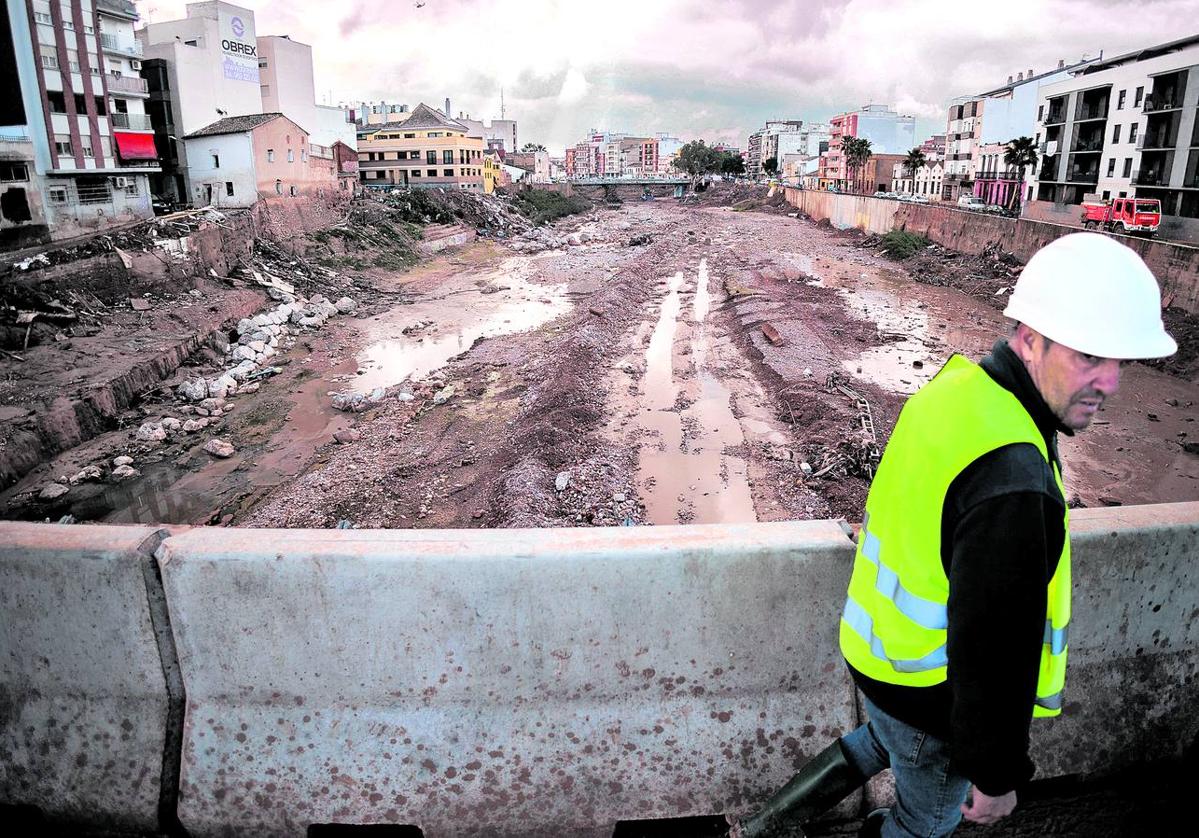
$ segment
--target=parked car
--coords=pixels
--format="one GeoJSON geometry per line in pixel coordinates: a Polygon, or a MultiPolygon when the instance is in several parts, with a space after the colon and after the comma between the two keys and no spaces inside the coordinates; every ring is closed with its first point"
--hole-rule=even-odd
{"type": "Polygon", "coordinates": [[[959,197],[956,205],[960,208],[976,211],[981,210],[986,206],[984,201],[976,196],[972,195],[964,195],[959,197]]]}
{"type": "Polygon", "coordinates": [[[1002,205],[994,204],[987,204],[983,209],[985,212],[998,214],[1002,214],[1005,210],[1002,205]]]}
{"type": "Polygon", "coordinates": [[[925,204],[929,204],[930,200],[927,196],[923,195],[913,195],[910,200],[914,203],[925,204]]]}

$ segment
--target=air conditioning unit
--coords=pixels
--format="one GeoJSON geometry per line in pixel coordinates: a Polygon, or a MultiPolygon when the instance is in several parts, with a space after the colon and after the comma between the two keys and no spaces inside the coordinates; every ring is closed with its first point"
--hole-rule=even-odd
{"type": "Polygon", "coordinates": [[[129,64],[132,70],[141,70],[141,63],[139,60],[129,59],[129,64]]]}
{"type": "Polygon", "coordinates": [[[116,176],[114,179],[114,184],[116,188],[125,188],[129,182],[129,178],[122,176],[116,176]]]}

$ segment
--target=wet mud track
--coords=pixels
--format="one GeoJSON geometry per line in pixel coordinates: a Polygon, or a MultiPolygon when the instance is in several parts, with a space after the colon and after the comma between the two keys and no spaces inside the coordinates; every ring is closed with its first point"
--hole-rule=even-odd
{"type": "MultiPolygon", "coordinates": [[[[953,351],[978,359],[1007,328],[995,308],[958,290],[915,283],[902,267],[859,245],[860,238],[780,215],[691,208],[656,200],[565,222],[584,243],[531,255],[483,241],[394,277],[397,302],[306,336],[283,356],[285,372],[238,402],[218,432],[238,448],[236,457],[216,462],[197,449],[148,452],[139,483],[96,491],[90,501],[60,508],[81,519],[301,527],[477,527],[627,525],[845,517],[859,521],[869,483],[872,441],[863,430],[863,403],[881,448],[905,398],[935,373],[953,351]],[[363,413],[338,413],[329,404],[334,391],[370,392],[383,387],[388,396],[363,413]],[[646,234],[650,244],[629,246],[631,237],[646,234]]],[[[1199,498],[1199,459],[1182,448],[1199,433],[1193,422],[1199,385],[1138,365],[1127,367],[1121,392],[1104,408],[1095,427],[1062,443],[1068,488],[1080,504],[1164,502],[1199,498]]],[[[48,466],[47,473],[67,473],[93,457],[122,452],[100,439],[48,466]]]]}

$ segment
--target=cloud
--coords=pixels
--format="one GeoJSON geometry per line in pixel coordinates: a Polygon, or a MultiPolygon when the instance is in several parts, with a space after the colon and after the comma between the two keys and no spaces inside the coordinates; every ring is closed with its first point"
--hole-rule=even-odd
{"type": "MultiPolygon", "coordinates": [[[[380,100],[439,105],[448,95],[456,109],[486,118],[499,117],[501,88],[508,117],[519,120],[521,137],[558,150],[581,139],[593,127],[740,143],[768,118],[821,119],[870,102],[889,104],[917,117],[921,136],[943,130],[948,100],[999,86],[1011,75],[1031,68],[1039,72],[1104,50],[1108,56],[1175,39],[1179,22],[1199,20],[1199,0],[1008,0],[975,4],[966,14],[937,0],[647,0],[610,0],[598,6],[588,0],[431,0],[420,10],[410,2],[370,0],[320,4],[278,0],[244,0],[239,4],[254,9],[259,34],[286,34],[313,46],[318,100],[332,92],[333,101],[380,100]]],[[[183,0],[143,0],[138,7],[158,20],[182,16],[183,0]]]]}

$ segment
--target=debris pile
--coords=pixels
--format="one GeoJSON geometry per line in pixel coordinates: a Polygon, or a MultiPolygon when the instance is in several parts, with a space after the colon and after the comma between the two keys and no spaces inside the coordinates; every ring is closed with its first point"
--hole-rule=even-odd
{"type": "MultiPolygon", "coordinates": [[[[1001,309],[1006,306],[1006,298],[1024,265],[1017,257],[1001,248],[998,243],[990,243],[980,255],[963,254],[938,244],[931,244],[918,250],[905,260],[905,266],[914,280],[925,284],[955,288],[985,301],[994,308],[1001,309]]],[[[857,231],[852,231],[859,236],[858,247],[885,250],[891,243],[886,237],[873,234],[863,235],[857,231]]]]}

